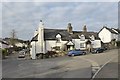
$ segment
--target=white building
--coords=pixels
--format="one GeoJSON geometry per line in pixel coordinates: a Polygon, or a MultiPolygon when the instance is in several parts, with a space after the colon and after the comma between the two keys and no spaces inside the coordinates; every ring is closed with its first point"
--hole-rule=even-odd
{"type": "Polygon", "coordinates": [[[118,29],[112,28],[104,27],[99,31],[98,35],[102,42],[105,43],[109,43],[113,40],[114,40],[118,41],[118,37],[120,34],[120,30],[118,29]]]}
{"type": "Polygon", "coordinates": [[[67,29],[46,29],[44,26],[43,22],[41,20],[39,26],[38,30],[35,31],[34,36],[31,41],[31,52],[30,50],[31,57],[32,59],[36,59],[36,54],[45,53],[48,51],[55,50],[53,49],[61,50],[65,50],[80,49],[87,49],[87,48],[89,44],[87,44],[88,42],[93,46],[91,47],[95,48],[101,47],[101,42],[97,35],[97,33],[93,32],[87,32],[87,29],[85,25],[83,31],[73,31],[72,28],[71,23],[68,24],[67,29]]]}
{"type": "Polygon", "coordinates": [[[14,44],[16,45],[15,46],[19,47],[23,47],[23,46],[27,47],[27,44],[19,42],[18,42],[14,44]]]}
{"type": "Polygon", "coordinates": [[[0,49],[2,49],[9,48],[9,44],[1,39],[0,42],[0,49]]]}

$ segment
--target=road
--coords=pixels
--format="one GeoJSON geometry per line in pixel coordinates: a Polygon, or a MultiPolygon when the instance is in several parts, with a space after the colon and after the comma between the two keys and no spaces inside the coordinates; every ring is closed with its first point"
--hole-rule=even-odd
{"type": "MultiPolygon", "coordinates": [[[[3,61],[3,75],[2,73],[3,78],[91,78],[92,76],[92,67],[90,66],[98,66],[99,68],[103,66],[103,65],[114,57],[118,56],[118,50],[116,49],[108,51],[107,51],[103,53],[95,54],[89,54],[80,56],[70,57],[66,56],[53,58],[46,59],[32,60],[23,60],[25,59],[18,60],[16,57],[4,60],[3,61]]],[[[117,64],[118,58],[116,58],[116,63],[114,64],[117,64]]],[[[115,77],[119,77],[117,76],[113,76],[113,78],[115,77]]],[[[118,68],[115,69],[118,71],[118,68]]]]}
{"type": "MultiPolygon", "coordinates": [[[[113,57],[107,62],[105,62],[107,63],[103,65],[100,70],[99,69],[93,77],[96,78],[118,78],[119,73],[118,75],[119,71],[118,73],[119,70],[118,69],[119,64],[118,63],[118,57],[120,57],[120,55],[117,55],[113,57]]],[[[93,78],[93,80],[94,80],[94,79],[93,78]]]]}

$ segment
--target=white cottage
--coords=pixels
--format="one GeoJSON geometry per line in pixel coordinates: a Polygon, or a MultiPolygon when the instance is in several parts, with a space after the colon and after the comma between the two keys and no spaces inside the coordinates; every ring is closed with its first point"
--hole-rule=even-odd
{"type": "Polygon", "coordinates": [[[0,49],[2,49],[9,48],[9,44],[5,41],[1,39],[0,40],[0,49]]]}
{"type": "Polygon", "coordinates": [[[102,47],[101,46],[101,42],[99,38],[98,37],[96,32],[87,32],[87,29],[85,25],[83,31],[73,31],[72,28],[71,23],[68,24],[67,29],[46,29],[44,26],[43,22],[40,19],[40,22],[38,30],[36,30],[34,36],[31,41],[31,52],[30,50],[31,57],[32,59],[36,59],[36,54],[44,53],[44,55],[47,51],[56,50],[65,50],[80,49],[86,49],[92,46],[94,48],[102,47]]]}
{"type": "Polygon", "coordinates": [[[105,43],[109,43],[113,40],[114,40],[118,41],[118,37],[120,34],[120,29],[110,28],[104,26],[99,32],[98,35],[102,42],[105,43]]]}

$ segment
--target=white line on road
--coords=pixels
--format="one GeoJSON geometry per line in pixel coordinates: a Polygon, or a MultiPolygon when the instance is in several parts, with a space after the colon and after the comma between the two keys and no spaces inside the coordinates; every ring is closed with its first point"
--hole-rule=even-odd
{"type": "Polygon", "coordinates": [[[102,69],[102,68],[108,64],[110,62],[117,57],[119,56],[116,56],[106,62],[105,64],[101,66],[97,72],[93,75],[91,80],[93,80],[96,76],[102,69]]]}

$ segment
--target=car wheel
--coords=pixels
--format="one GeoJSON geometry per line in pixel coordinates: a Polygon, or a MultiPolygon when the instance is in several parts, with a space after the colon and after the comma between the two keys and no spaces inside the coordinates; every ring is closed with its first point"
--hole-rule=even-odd
{"type": "Polygon", "coordinates": [[[74,54],[71,55],[74,56],[74,54]]]}
{"type": "Polygon", "coordinates": [[[86,55],[85,51],[84,53],[83,51],[83,55],[86,55]]]}
{"type": "Polygon", "coordinates": [[[95,52],[98,53],[99,53],[99,51],[95,52]]]}
{"type": "Polygon", "coordinates": [[[71,57],[71,55],[67,55],[70,57],[71,57]]]}

